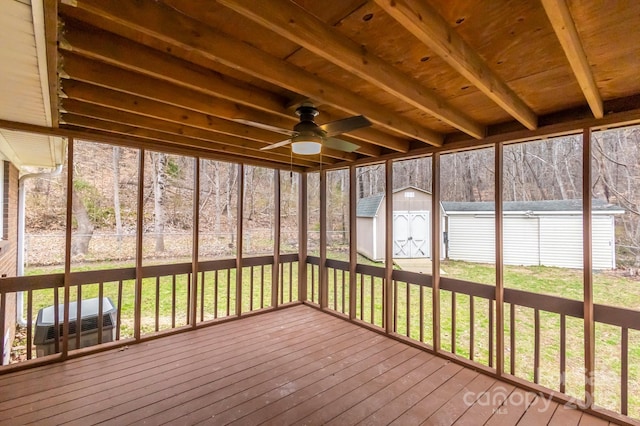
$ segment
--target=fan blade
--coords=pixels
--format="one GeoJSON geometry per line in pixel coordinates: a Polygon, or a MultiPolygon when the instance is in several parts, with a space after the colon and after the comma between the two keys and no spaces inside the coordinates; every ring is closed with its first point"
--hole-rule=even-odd
{"type": "Polygon", "coordinates": [[[361,128],[370,126],[371,122],[363,116],[355,116],[327,123],[319,126],[325,133],[326,131],[326,136],[330,137],[351,131],[361,128]]]}
{"type": "Polygon", "coordinates": [[[284,146],[285,146],[291,143],[292,141],[291,139],[287,139],[282,141],[263,147],[259,149],[263,151],[265,150],[269,150],[284,146]]]}
{"type": "Polygon", "coordinates": [[[290,136],[292,136],[296,133],[291,130],[286,129],[271,125],[254,121],[244,119],[240,118],[233,118],[232,121],[254,127],[290,136]]]}
{"type": "Polygon", "coordinates": [[[336,138],[330,137],[326,137],[323,141],[323,146],[329,148],[349,153],[355,151],[360,147],[353,143],[336,138]]]}

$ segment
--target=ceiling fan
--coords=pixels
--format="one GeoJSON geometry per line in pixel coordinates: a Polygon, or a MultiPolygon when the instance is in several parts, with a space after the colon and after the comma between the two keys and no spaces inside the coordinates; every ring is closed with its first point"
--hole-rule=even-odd
{"type": "Polygon", "coordinates": [[[329,148],[346,152],[352,152],[360,148],[356,144],[340,139],[333,137],[344,133],[370,126],[371,122],[363,116],[356,116],[334,121],[321,125],[316,124],[314,119],[319,113],[317,109],[313,104],[308,103],[304,103],[296,109],[296,113],[300,118],[300,122],[294,126],[293,131],[289,132],[291,138],[284,140],[262,148],[260,150],[268,150],[284,146],[291,144],[292,153],[306,155],[320,154],[322,147],[329,148]]]}

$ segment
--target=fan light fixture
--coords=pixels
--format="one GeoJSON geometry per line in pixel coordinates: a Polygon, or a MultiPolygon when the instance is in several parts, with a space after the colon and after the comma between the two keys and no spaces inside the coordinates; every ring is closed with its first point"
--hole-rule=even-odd
{"type": "Polygon", "coordinates": [[[315,135],[300,135],[292,138],[292,142],[291,147],[293,153],[303,155],[313,155],[320,154],[322,145],[322,137],[315,135]]]}

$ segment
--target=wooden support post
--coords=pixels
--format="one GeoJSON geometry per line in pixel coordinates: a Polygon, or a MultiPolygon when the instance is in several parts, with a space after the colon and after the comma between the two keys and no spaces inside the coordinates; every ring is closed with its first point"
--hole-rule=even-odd
{"type": "Polygon", "coordinates": [[[591,192],[591,129],[586,127],[583,131],[583,186],[582,190],[583,198],[583,270],[584,274],[583,279],[584,295],[583,299],[584,307],[584,344],[585,366],[585,402],[587,407],[593,406],[595,363],[595,335],[594,312],[593,286],[592,267],[592,215],[591,192]]]}
{"type": "Polygon", "coordinates": [[[143,248],[143,234],[144,202],[144,185],[145,149],[139,150],[138,167],[137,221],[136,224],[136,270],[135,293],[134,318],[134,336],[136,340],[140,340],[141,336],[141,314],[142,292],[142,270],[143,248]]]}
{"type": "MultiPolygon", "coordinates": [[[[73,224],[73,173],[74,151],[74,138],[68,138],[67,163],[67,193],[65,239],[65,253],[64,276],[64,288],[63,307],[64,305],[63,321],[62,346],[61,351],[63,360],[68,356],[69,344],[68,338],[69,332],[70,310],[69,311],[70,295],[71,269],[72,222],[73,224]]],[[[56,305],[54,309],[59,310],[56,305]]],[[[57,287],[54,291],[58,291],[57,287]]]]}
{"type": "Polygon", "coordinates": [[[319,284],[320,288],[319,295],[319,303],[321,308],[326,308],[328,305],[328,276],[326,271],[327,227],[327,211],[326,213],[327,201],[326,181],[327,175],[326,170],[322,170],[319,175],[320,181],[320,245],[319,249],[320,253],[319,278],[319,284]]]}
{"type": "MultiPolygon", "coordinates": [[[[496,306],[495,310],[496,316],[495,325],[496,323],[496,373],[501,376],[504,371],[504,284],[503,253],[503,151],[503,143],[496,143],[494,152],[495,158],[494,184],[495,192],[495,252],[496,266],[495,301],[496,306]]],[[[473,327],[473,323],[469,326],[473,327]]],[[[490,330],[491,334],[494,331],[490,330]]]]}
{"type": "Polygon", "coordinates": [[[197,157],[194,158],[194,180],[193,184],[194,188],[193,203],[193,216],[192,221],[193,225],[192,238],[192,276],[191,283],[192,287],[191,292],[191,301],[190,305],[191,309],[190,315],[192,328],[195,328],[197,321],[197,308],[198,276],[199,244],[199,221],[200,187],[200,159],[197,157]]]}
{"type": "MultiPolygon", "coordinates": [[[[356,300],[357,294],[356,290],[357,276],[356,268],[357,266],[357,230],[356,226],[357,204],[357,192],[356,169],[353,165],[348,168],[349,174],[349,316],[351,320],[356,319],[356,300]]],[[[359,302],[363,303],[363,299],[359,302]]]]}
{"type": "Polygon", "coordinates": [[[303,302],[307,300],[307,247],[308,213],[307,196],[308,192],[307,183],[307,173],[303,172],[298,175],[299,188],[298,189],[299,198],[298,207],[298,228],[299,232],[298,239],[299,254],[298,263],[298,295],[299,301],[303,302]]]}
{"type": "Polygon", "coordinates": [[[387,333],[394,332],[393,321],[395,314],[394,309],[394,302],[393,292],[394,288],[392,275],[393,271],[393,164],[392,160],[385,161],[385,213],[386,217],[385,224],[385,281],[386,287],[385,302],[385,328],[387,333]]]}
{"type": "Polygon", "coordinates": [[[237,245],[236,266],[236,301],[235,312],[237,316],[240,316],[242,312],[242,279],[243,249],[243,245],[244,199],[244,168],[243,164],[238,164],[238,176],[237,180],[238,184],[237,207],[237,232],[236,241],[237,245]]]}
{"type": "Polygon", "coordinates": [[[280,254],[281,238],[280,240],[281,230],[281,194],[280,169],[274,169],[274,258],[272,270],[272,300],[271,302],[273,307],[277,307],[279,298],[279,286],[280,254]]]}
{"type": "Polygon", "coordinates": [[[442,241],[441,222],[442,218],[441,214],[440,191],[440,153],[434,153],[432,159],[432,221],[431,225],[432,229],[431,237],[432,255],[432,320],[433,350],[438,353],[441,347],[440,332],[440,269],[441,247],[442,241]]]}

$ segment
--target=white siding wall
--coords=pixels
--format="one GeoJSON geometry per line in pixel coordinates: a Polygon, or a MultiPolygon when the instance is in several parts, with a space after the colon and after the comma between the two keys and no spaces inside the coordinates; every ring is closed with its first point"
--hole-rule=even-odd
{"type": "MultiPolygon", "coordinates": [[[[508,265],[539,265],[581,269],[583,265],[582,215],[559,215],[557,216],[540,216],[528,218],[515,216],[504,218],[504,263],[508,265]]],[[[449,227],[449,242],[448,255],[450,259],[482,263],[495,263],[495,252],[494,217],[469,215],[452,215],[448,217],[449,227]]],[[[594,269],[610,269],[615,268],[614,216],[598,216],[592,218],[592,253],[594,269]]]]}
{"type": "Polygon", "coordinates": [[[577,215],[575,216],[546,216],[540,217],[540,264],[546,266],[552,266],[581,269],[583,267],[582,234],[582,216],[577,215]]]}
{"type": "Polygon", "coordinates": [[[531,266],[540,264],[539,229],[539,217],[529,217],[505,216],[503,220],[503,227],[504,263],[508,265],[518,265],[531,266]]]}
{"type": "Polygon", "coordinates": [[[592,257],[593,269],[615,269],[615,251],[614,216],[592,216],[592,257]]]}
{"type": "Polygon", "coordinates": [[[373,259],[373,247],[374,243],[373,239],[374,235],[373,228],[373,218],[359,217],[356,220],[356,227],[357,249],[358,252],[371,259],[373,259]]]}
{"type": "Polygon", "coordinates": [[[488,216],[463,216],[453,215],[448,217],[448,257],[453,260],[461,260],[482,263],[495,263],[495,221],[494,217],[488,216]]]}

